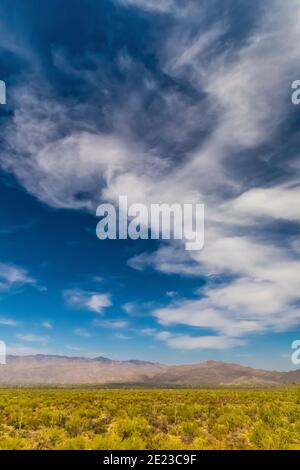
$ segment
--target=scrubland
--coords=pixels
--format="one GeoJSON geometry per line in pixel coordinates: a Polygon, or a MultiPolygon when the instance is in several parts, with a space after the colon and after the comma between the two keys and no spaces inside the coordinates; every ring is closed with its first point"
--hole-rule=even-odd
{"type": "Polygon", "coordinates": [[[155,390],[137,389],[105,390],[91,389],[0,389],[0,449],[100,449],[104,450],[149,449],[182,449],[186,450],[203,449],[300,449],[300,389],[296,386],[278,389],[169,389],[155,390]]]}

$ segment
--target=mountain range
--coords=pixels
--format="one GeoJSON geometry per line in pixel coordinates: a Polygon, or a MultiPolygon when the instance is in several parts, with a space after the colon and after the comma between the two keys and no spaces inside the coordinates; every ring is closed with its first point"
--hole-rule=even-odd
{"type": "Polygon", "coordinates": [[[32,356],[8,356],[6,365],[0,365],[0,384],[5,385],[119,385],[168,386],[251,386],[259,385],[272,386],[283,384],[300,383],[300,370],[284,372],[262,370],[231,363],[212,361],[188,365],[166,365],[138,360],[118,361],[102,357],[90,358],[47,355],[34,355],[32,356]]]}

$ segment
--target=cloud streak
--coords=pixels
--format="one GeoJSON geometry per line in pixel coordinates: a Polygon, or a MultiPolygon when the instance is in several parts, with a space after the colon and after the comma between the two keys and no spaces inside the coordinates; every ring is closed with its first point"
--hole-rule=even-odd
{"type": "Polygon", "coordinates": [[[15,320],[8,318],[1,317],[0,320],[0,325],[4,326],[8,326],[17,327],[21,325],[21,323],[15,320]]]}

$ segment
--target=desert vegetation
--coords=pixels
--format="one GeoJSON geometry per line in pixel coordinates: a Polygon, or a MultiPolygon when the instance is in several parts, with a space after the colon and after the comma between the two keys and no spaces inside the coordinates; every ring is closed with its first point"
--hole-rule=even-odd
{"type": "Polygon", "coordinates": [[[105,450],[124,449],[249,449],[300,449],[300,387],[287,387],[279,389],[206,389],[135,390],[125,389],[118,390],[78,389],[0,389],[0,449],[101,449],[105,450]]]}

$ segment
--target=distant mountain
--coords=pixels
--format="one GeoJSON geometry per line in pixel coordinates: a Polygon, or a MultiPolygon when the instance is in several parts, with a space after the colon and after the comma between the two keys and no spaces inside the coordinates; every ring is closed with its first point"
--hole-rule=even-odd
{"type": "Polygon", "coordinates": [[[116,361],[102,357],[97,357],[93,359],[78,357],[36,355],[38,356],[8,356],[6,365],[0,366],[0,384],[18,384],[22,385],[39,384],[108,384],[141,383],[152,380],[154,376],[164,369],[164,365],[135,361],[116,361]]]}
{"type": "Polygon", "coordinates": [[[295,370],[293,371],[287,372],[283,374],[282,380],[286,383],[300,383],[300,370],[295,370]]]}
{"type": "Polygon", "coordinates": [[[163,371],[161,371],[156,375],[155,379],[162,383],[172,385],[211,386],[234,385],[234,386],[243,385],[257,385],[261,384],[268,385],[276,385],[281,382],[282,374],[281,372],[266,371],[240,365],[213,361],[208,361],[203,363],[190,365],[172,366],[163,371]]]}
{"type": "Polygon", "coordinates": [[[32,356],[8,356],[6,365],[0,366],[0,384],[17,385],[58,385],[93,384],[97,385],[122,384],[136,384],[152,386],[251,386],[259,385],[272,386],[287,383],[300,383],[300,371],[281,372],[261,370],[236,364],[212,361],[189,365],[168,366],[157,363],[135,360],[117,361],[103,357],[98,357],[91,359],[80,357],[34,355],[32,356]]]}

